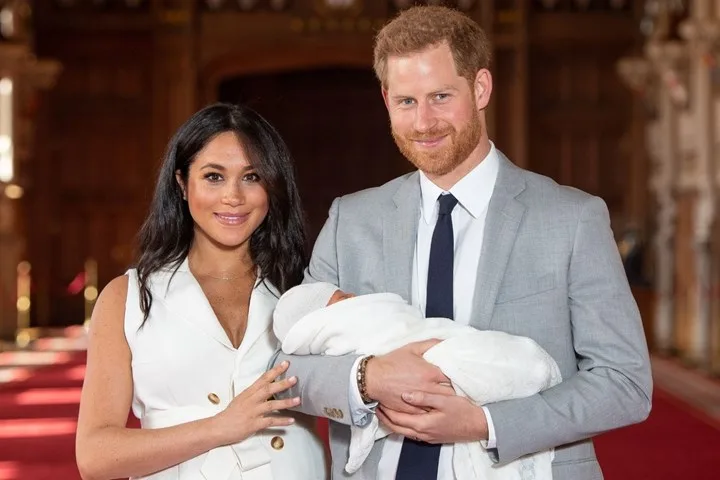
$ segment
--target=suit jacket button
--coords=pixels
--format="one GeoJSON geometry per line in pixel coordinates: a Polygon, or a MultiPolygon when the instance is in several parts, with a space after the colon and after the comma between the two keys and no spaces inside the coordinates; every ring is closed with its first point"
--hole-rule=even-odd
{"type": "Polygon", "coordinates": [[[213,404],[217,405],[220,403],[220,399],[217,394],[213,393],[209,393],[207,399],[213,404]]]}
{"type": "Polygon", "coordinates": [[[271,445],[273,449],[277,450],[281,450],[284,446],[284,440],[279,436],[274,436],[271,440],[271,445]]]}

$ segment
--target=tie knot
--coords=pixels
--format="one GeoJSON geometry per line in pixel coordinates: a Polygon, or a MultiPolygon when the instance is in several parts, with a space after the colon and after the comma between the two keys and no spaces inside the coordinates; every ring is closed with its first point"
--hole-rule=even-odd
{"type": "Polygon", "coordinates": [[[439,204],[439,215],[443,215],[450,214],[456,205],[457,205],[458,201],[452,194],[444,194],[439,196],[438,200],[439,204]]]}

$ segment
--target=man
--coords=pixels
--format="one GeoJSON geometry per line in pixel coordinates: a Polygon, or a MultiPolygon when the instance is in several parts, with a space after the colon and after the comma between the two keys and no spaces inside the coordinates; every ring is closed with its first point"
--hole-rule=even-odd
{"type": "Polygon", "coordinates": [[[446,316],[475,328],[499,330],[532,338],[550,354],[560,367],[563,382],[537,395],[477,407],[453,393],[442,373],[421,358],[433,342],[414,343],[379,357],[327,357],[278,355],[278,360],[291,360],[289,375],[299,376],[293,395],[302,395],[302,412],[330,418],[334,478],[395,480],[453,479],[450,443],[483,440],[493,461],[503,464],[528,454],[554,447],[553,478],[560,480],[602,479],[590,437],[603,432],[644,420],[650,412],[652,386],[648,354],[641,323],[612,235],[607,208],[602,200],[514,166],[488,139],[485,116],[493,85],[489,67],[491,46],[479,25],[460,13],[443,7],[414,7],[402,13],[377,34],[374,63],[390,118],[393,136],[400,150],[419,170],[378,187],[335,199],[315,246],[305,281],[325,281],[358,294],[392,290],[432,316],[446,316]],[[376,444],[361,470],[351,476],[344,472],[351,425],[366,425],[373,414],[398,434],[376,444]]]}

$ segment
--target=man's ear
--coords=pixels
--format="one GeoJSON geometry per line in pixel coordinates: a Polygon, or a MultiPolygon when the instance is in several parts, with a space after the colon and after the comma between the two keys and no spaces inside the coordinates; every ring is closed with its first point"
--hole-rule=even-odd
{"type": "Polygon", "coordinates": [[[492,89],[492,75],[488,69],[482,69],[478,71],[473,84],[477,109],[480,111],[484,110],[488,105],[491,97],[492,89]]]}
{"type": "Polygon", "coordinates": [[[182,178],[182,176],[180,170],[175,171],[175,178],[182,192],[183,198],[185,200],[187,200],[187,195],[186,186],[182,178]]]}
{"type": "Polygon", "coordinates": [[[383,99],[384,102],[387,109],[389,110],[389,105],[388,92],[386,88],[385,87],[381,87],[381,91],[383,99]]]}

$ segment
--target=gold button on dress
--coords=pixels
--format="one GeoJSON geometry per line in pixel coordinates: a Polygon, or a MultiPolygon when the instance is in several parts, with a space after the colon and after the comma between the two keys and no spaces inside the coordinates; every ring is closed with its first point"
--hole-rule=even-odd
{"type": "Polygon", "coordinates": [[[278,436],[274,436],[271,440],[271,445],[273,449],[277,450],[281,450],[284,446],[284,441],[282,437],[278,436]]]}

